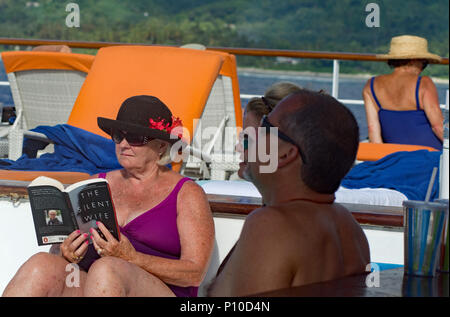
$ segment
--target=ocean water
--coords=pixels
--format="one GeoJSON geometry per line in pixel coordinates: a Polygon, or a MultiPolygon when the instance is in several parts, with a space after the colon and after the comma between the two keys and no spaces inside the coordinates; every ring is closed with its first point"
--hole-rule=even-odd
{"type": "MultiPolygon", "coordinates": [[[[280,81],[287,81],[295,83],[302,87],[314,90],[318,90],[322,89],[331,94],[332,86],[332,81],[331,76],[321,75],[280,74],[277,72],[260,72],[241,70],[238,73],[238,77],[241,94],[258,95],[262,95],[267,88],[273,84],[280,81]]],[[[353,99],[362,100],[362,90],[367,79],[363,78],[354,78],[340,77],[339,86],[339,91],[338,95],[339,99],[353,99]]],[[[360,129],[360,139],[363,140],[368,137],[364,106],[362,105],[345,105],[350,109],[357,119],[360,129]]],[[[9,86],[0,86],[0,104],[7,106],[13,106],[13,102],[9,86]]],[[[445,100],[446,90],[450,88],[448,84],[436,84],[438,91],[440,104],[445,104],[445,100]]],[[[0,61],[0,81],[7,81],[3,65],[0,61]]],[[[244,108],[248,100],[241,98],[242,105],[244,108]]]]}

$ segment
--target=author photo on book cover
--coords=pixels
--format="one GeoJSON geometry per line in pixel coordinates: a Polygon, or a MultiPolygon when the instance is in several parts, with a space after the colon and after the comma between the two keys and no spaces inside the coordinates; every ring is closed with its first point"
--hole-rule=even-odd
{"type": "Polygon", "coordinates": [[[44,213],[46,213],[46,218],[47,224],[48,226],[63,225],[62,217],[61,215],[61,211],[59,210],[52,209],[50,210],[45,210],[44,213]]]}
{"type": "Polygon", "coordinates": [[[123,168],[90,176],[97,179],[102,178],[107,180],[114,208],[116,220],[120,233],[117,240],[101,220],[97,221],[98,231],[94,229],[87,233],[76,229],[60,244],[54,244],[49,253],[41,252],[34,255],[22,265],[4,290],[3,296],[116,296],[195,297],[207,271],[214,247],[214,222],[206,195],[202,188],[189,178],[184,177],[170,167],[170,151],[172,146],[179,141],[186,143],[176,128],[182,126],[181,120],[175,116],[164,102],[153,96],[142,95],[129,97],[122,103],[115,119],[98,117],[97,124],[115,142],[115,155],[123,168]],[[69,263],[76,263],[80,270],[78,286],[65,283],[69,273],[65,270],[69,263]]]}

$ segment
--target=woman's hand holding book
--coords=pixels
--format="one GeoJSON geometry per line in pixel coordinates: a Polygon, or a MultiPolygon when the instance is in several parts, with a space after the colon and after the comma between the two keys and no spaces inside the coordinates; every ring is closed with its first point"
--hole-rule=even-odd
{"type": "Polygon", "coordinates": [[[87,240],[89,235],[86,233],[81,234],[79,230],[75,230],[67,237],[61,245],[60,248],[61,255],[68,261],[72,263],[77,263],[81,261],[86,253],[88,248],[89,240],[87,240]]]}

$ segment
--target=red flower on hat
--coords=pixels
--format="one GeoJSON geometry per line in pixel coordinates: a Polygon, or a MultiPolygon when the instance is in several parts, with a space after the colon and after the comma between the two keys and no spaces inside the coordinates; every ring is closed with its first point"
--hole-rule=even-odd
{"type": "Polygon", "coordinates": [[[152,119],[151,118],[149,119],[150,125],[149,127],[152,129],[155,129],[168,132],[167,131],[166,129],[169,127],[169,122],[165,123],[165,119],[161,119],[160,116],[157,120],[159,121],[155,121],[152,119]]]}
{"type": "Polygon", "coordinates": [[[174,133],[179,133],[177,134],[172,134],[172,130],[178,127],[182,127],[182,122],[180,118],[172,116],[172,125],[171,125],[167,122],[165,122],[165,119],[159,117],[156,121],[150,118],[149,120],[151,129],[155,129],[169,133],[177,136],[181,139],[182,137],[182,131],[174,131],[174,133]]]}

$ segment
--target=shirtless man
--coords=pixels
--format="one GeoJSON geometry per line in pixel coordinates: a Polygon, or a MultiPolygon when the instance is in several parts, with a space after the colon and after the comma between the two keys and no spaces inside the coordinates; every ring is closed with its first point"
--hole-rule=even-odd
{"type": "MultiPolygon", "coordinates": [[[[278,104],[268,117],[263,118],[261,125],[278,127],[278,169],[273,173],[259,173],[260,162],[247,162],[248,153],[244,153],[246,166],[244,173],[247,179],[253,182],[260,192],[265,205],[249,214],[243,227],[239,240],[224,266],[209,289],[209,296],[244,296],[269,291],[335,279],[349,275],[365,272],[366,266],[370,261],[368,242],[361,228],[348,210],[336,203],[334,194],[343,178],[354,162],[359,141],[359,131],[356,121],[350,111],[329,95],[303,90],[301,92],[288,96],[278,104]]],[[[268,142],[269,138],[266,132],[265,139],[253,140],[257,146],[258,142],[268,142]]]]}

